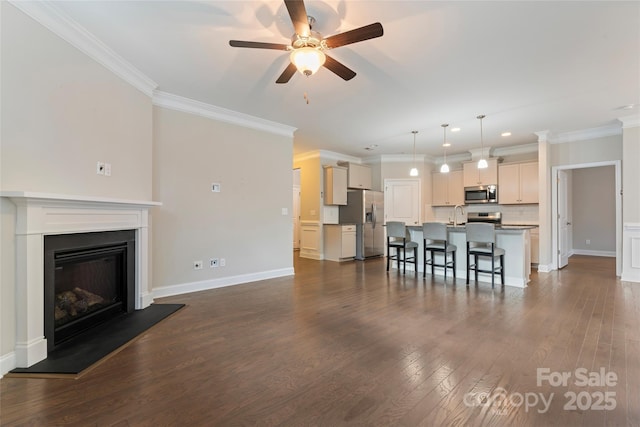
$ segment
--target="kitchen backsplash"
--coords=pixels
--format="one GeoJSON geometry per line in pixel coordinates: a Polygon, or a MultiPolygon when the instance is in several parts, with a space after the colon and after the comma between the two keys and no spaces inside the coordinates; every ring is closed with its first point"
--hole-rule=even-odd
{"type": "MultiPolygon", "coordinates": [[[[507,224],[538,225],[539,221],[539,213],[538,205],[509,205],[489,204],[487,205],[468,205],[464,206],[464,213],[462,221],[458,217],[458,222],[465,222],[467,212],[502,212],[502,223],[507,224]]],[[[453,207],[433,207],[426,205],[426,213],[433,212],[432,216],[427,215],[426,221],[431,221],[446,222],[453,221],[453,207]]]]}

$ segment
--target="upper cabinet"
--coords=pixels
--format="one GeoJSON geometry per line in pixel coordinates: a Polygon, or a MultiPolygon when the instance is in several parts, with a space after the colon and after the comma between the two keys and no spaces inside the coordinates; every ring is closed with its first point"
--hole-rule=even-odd
{"type": "Polygon", "coordinates": [[[463,170],[458,170],[445,173],[436,172],[432,173],[432,206],[447,206],[464,205],[463,170]]]}
{"type": "Polygon", "coordinates": [[[338,166],[324,166],[324,205],[347,205],[347,168],[338,166]]]}
{"type": "Polygon", "coordinates": [[[463,177],[464,187],[469,187],[483,185],[497,185],[498,181],[498,158],[487,159],[488,167],[484,169],[477,169],[477,162],[469,162],[463,164],[463,177]]]}
{"type": "Polygon", "coordinates": [[[526,163],[507,164],[499,166],[499,177],[500,177],[498,190],[499,200],[499,204],[536,204],[539,202],[538,191],[538,162],[530,162],[526,163]]]}
{"type": "Polygon", "coordinates": [[[360,164],[348,162],[337,162],[341,166],[347,166],[348,168],[347,187],[357,189],[372,189],[372,175],[371,168],[368,166],[360,164]]]}

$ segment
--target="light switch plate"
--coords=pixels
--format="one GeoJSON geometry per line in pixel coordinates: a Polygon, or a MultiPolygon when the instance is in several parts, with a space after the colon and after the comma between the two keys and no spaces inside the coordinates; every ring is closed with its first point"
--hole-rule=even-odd
{"type": "Polygon", "coordinates": [[[214,192],[221,192],[221,184],[219,183],[212,183],[211,186],[211,191],[214,192]]]}

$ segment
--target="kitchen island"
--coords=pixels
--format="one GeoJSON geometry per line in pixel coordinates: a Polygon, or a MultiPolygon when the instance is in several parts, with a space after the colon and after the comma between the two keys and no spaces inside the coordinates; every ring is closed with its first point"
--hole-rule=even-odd
{"type": "MultiPolygon", "coordinates": [[[[531,251],[530,230],[537,228],[532,225],[497,225],[496,230],[496,245],[505,250],[504,263],[505,285],[524,288],[530,280],[531,266],[531,251]]],[[[467,265],[466,254],[466,230],[464,225],[447,225],[449,242],[457,246],[456,259],[456,273],[457,279],[466,279],[466,269],[467,265]]],[[[411,240],[419,244],[418,252],[419,258],[417,268],[421,275],[423,268],[423,241],[422,226],[408,226],[411,240]]],[[[481,258],[479,262],[481,269],[490,268],[490,258],[481,258]]],[[[479,273],[479,282],[491,282],[491,274],[479,273]]],[[[444,276],[444,270],[440,267],[435,267],[435,275],[444,276]]],[[[443,254],[435,254],[437,264],[443,262],[443,254]]],[[[447,271],[447,279],[452,278],[452,271],[447,271]]],[[[496,285],[500,285],[499,275],[496,279],[496,285]]],[[[430,266],[428,266],[427,276],[430,274],[430,266]]],[[[473,283],[473,275],[469,283],[473,283]]]]}

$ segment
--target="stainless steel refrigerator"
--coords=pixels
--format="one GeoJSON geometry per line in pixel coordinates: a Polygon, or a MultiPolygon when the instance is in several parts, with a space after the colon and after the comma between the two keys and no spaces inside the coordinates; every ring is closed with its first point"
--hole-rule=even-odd
{"type": "Polygon", "coordinates": [[[361,260],[366,258],[384,255],[384,246],[385,248],[383,222],[384,224],[384,199],[383,192],[370,190],[349,190],[347,194],[347,205],[340,206],[339,213],[339,222],[342,224],[356,224],[356,259],[361,260]]]}

